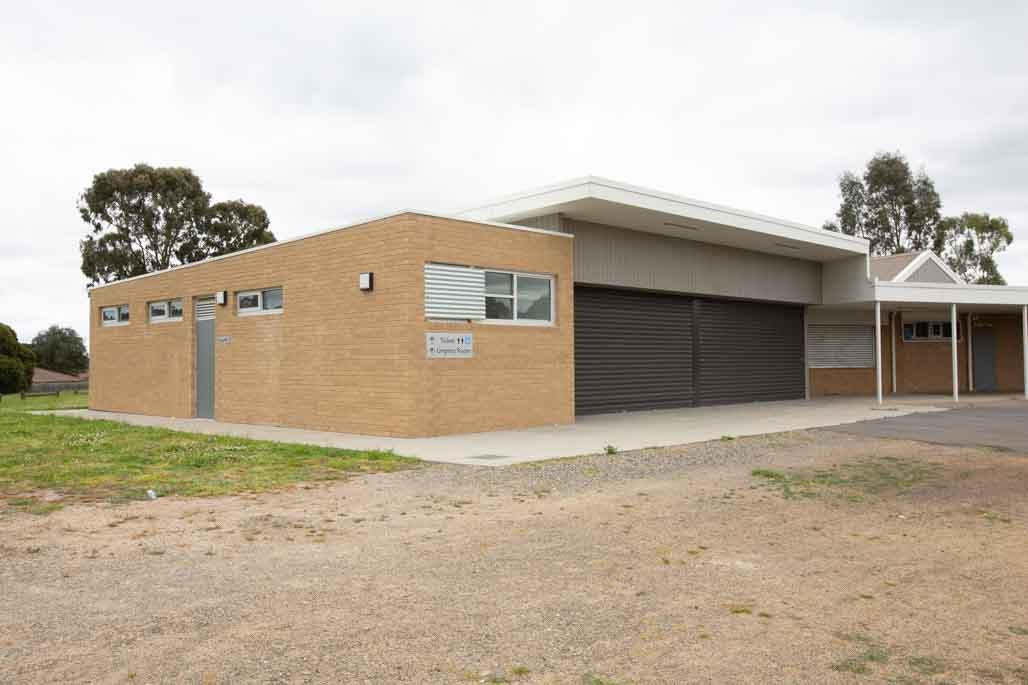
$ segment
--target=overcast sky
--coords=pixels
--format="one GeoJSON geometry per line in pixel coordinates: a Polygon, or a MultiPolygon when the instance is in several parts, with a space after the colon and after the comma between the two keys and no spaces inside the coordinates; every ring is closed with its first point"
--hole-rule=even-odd
{"type": "Polygon", "coordinates": [[[836,178],[843,169],[857,170],[878,150],[900,150],[935,179],[946,213],[985,211],[1008,218],[1016,239],[999,264],[1011,284],[1028,285],[1028,56],[1024,35],[1028,3],[841,3],[790,3],[790,10],[769,10],[765,2],[572,3],[487,2],[445,3],[272,2],[74,3],[36,1],[6,5],[0,31],[0,317],[25,341],[54,322],[88,333],[88,305],[77,245],[88,229],[76,213],[76,200],[98,171],[140,163],[191,166],[216,201],[239,198],[265,206],[280,239],[400,208],[448,211],[523,189],[590,173],[818,226],[838,207],[836,178]]]}

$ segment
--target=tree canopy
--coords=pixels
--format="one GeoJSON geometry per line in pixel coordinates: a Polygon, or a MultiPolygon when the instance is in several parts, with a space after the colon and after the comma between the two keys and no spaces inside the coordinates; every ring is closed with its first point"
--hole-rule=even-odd
{"type": "Polygon", "coordinates": [[[945,260],[953,271],[969,283],[1005,284],[995,262],[995,255],[1003,250],[1012,242],[1013,236],[1005,219],[984,214],[966,213],[956,217],[943,217],[941,199],[932,180],[923,169],[914,174],[904,155],[897,153],[877,153],[867,164],[861,177],[847,170],[839,178],[841,203],[834,219],[825,223],[823,228],[869,239],[872,255],[885,255],[911,251],[933,250],[945,260]]]}
{"type": "Polygon", "coordinates": [[[191,169],[177,167],[154,167],[138,163],[132,169],[113,169],[97,174],[78,200],[79,215],[92,229],[80,243],[82,270],[93,285],[147,273],[275,241],[266,212],[261,207],[238,200],[213,204],[201,181],[191,169]]]}
{"type": "Polygon", "coordinates": [[[12,328],[0,322],[0,393],[12,393],[24,391],[30,387],[34,371],[35,356],[29,346],[19,343],[16,334],[12,328]]]}
{"type": "Polygon", "coordinates": [[[89,362],[84,343],[81,337],[74,329],[53,325],[45,330],[38,333],[31,342],[31,346],[36,358],[36,365],[43,368],[68,374],[77,374],[87,370],[89,362]]]}

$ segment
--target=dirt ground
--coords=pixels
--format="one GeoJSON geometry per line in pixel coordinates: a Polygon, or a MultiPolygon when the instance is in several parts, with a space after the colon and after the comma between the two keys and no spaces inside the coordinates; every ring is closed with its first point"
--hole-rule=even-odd
{"type": "Polygon", "coordinates": [[[167,499],[118,505],[72,504],[43,517],[0,505],[0,680],[4,682],[197,683],[634,683],[881,682],[1028,683],[1028,455],[810,431],[503,468],[438,466],[256,496],[209,499],[167,499]]]}

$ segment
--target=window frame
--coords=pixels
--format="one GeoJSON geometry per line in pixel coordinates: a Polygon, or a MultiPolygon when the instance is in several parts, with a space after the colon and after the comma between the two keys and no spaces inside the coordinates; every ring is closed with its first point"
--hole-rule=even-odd
{"type": "MultiPolygon", "coordinates": [[[[950,326],[951,321],[933,320],[914,320],[910,321],[904,321],[901,332],[901,340],[905,343],[949,343],[953,340],[952,336],[945,336],[944,331],[946,326],[950,326]],[[928,335],[924,336],[917,336],[917,324],[924,324],[927,328],[928,335]],[[906,330],[909,325],[912,332],[911,338],[906,337],[906,330]],[[939,334],[934,333],[938,327],[939,334]]],[[[964,340],[963,322],[958,319],[957,324],[957,335],[956,340],[958,343],[964,340]]]]}
{"type": "Polygon", "coordinates": [[[241,316],[279,315],[283,313],[284,309],[284,288],[280,286],[248,290],[236,292],[235,297],[236,315],[241,316]],[[281,306],[275,309],[265,309],[265,293],[277,290],[281,292],[281,306]],[[256,307],[250,308],[240,308],[239,303],[241,298],[255,295],[258,298],[256,307]]]}
{"type": "Polygon", "coordinates": [[[100,323],[102,327],[128,326],[131,322],[131,310],[128,304],[120,304],[100,307],[100,323]],[[116,318],[112,321],[105,321],[103,312],[113,310],[116,318]],[[121,319],[121,314],[122,308],[127,308],[129,316],[124,320],[121,319]]]}
{"type": "Polygon", "coordinates": [[[154,324],[160,323],[181,322],[184,318],[183,298],[177,297],[168,299],[147,301],[148,322],[154,324]],[[164,306],[165,312],[164,316],[153,316],[151,307],[156,304],[160,304],[164,306]],[[173,302],[178,302],[179,315],[175,316],[171,315],[172,305],[173,302]]]}
{"type": "Polygon", "coordinates": [[[485,268],[483,270],[484,275],[491,273],[512,275],[512,295],[498,295],[485,292],[484,297],[486,301],[491,297],[511,300],[513,318],[509,319],[487,318],[476,320],[480,323],[491,325],[534,326],[551,327],[555,325],[556,315],[555,278],[554,274],[545,274],[485,268]],[[530,319],[518,319],[518,283],[519,277],[531,278],[548,281],[549,287],[550,303],[548,320],[530,319]]]}

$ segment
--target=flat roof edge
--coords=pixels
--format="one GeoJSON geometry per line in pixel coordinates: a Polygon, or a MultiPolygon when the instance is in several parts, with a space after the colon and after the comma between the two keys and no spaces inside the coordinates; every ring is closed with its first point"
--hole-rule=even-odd
{"type": "Polygon", "coordinates": [[[209,258],[200,261],[177,265],[168,268],[89,287],[89,292],[146,278],[222,260],[330,234],[336,232],[359,227],[368,224],[389,219],[407,214],[432,218],[466,222],[496,228],[542,234],[570,239],[575,238],[571,234],[543,229],[483,220],[412,209],[404,209],[362,219],[344,225],[321,230],[209,258]]]}
{"type": "MultiPolygon", "coordinates": [[[[529,190],[502,198],[458,212],[459,215],[481,216],[482,212],[493,209],[499,211],[502,206],[522,203],[534,197],[572,192],[576,199],[594,198],[613,202],[597,190],[604,189],[670,202],[704,211],[724,214],[746,220],[764,223],[797,231],[838,244],[840,249],[850,249],[857,253],[866,253],[870,250],[868,240],[770,216],[697,200],[657,190],[629,184],[597,176],[585,176],[529,190]]],[[[540,209],[550,205],[570,201],[566,199],[555,199],[555,202],[540,205],[540,209]]],[[[531,210],[522,208],[512,214],[531,210]]],[[[498,216],[502,219],[508,217],[501,212],[498,216]]]]}

